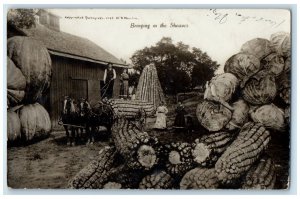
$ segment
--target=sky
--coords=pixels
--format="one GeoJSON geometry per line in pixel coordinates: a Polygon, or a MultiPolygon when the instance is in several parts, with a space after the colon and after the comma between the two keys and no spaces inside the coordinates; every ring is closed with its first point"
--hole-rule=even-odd
{"type": "Polygon", "coordinates": [[[163,37],[171,37],[174,43],[181,42],[187,44],[191,47],[196,47],[207,53],[212,59],[220,64],[220,68],[217,73],[222,72],[223,67],[227,59],[234,54],[238,53],[243,43],[255,38],[264,38],[269,39],[272,34],[281,31],[290,32],[290,14],[288,10],[260,9],[171,9],[68,9],[49,9],[49,11],[61,17],[60,20],[61,31],[67,32],[91,40],[118,58],[130,62],[130,58],[136,51],[148,46],[154,45],[163,37]]]}

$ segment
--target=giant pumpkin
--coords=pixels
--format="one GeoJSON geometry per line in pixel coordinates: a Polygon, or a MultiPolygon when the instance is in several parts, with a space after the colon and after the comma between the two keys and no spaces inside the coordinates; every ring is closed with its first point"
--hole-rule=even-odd
{"type": "Polygon", "coordinates": [[[7,95],[8,101],[10,105],[15,105],[21,102],[23,99],[25,95],[26,81],[25,77],[22,73],[20,69],[16,67],[12,60],[8,57],[7,58],[7,95]]]}
{"type": "Polygon", "coordinates": [[[51,59],[47,49],[41,42],[32,38],[20,36],[16,36],[9,39],[7,45],[8,55],[15,64],[22,72],[26,79],[26,93],[24,99],[25,103],[31,103],[35,102],[42,94],[42,92],[48,88],[50,84],[51,72],[52,68],[51,67],[51,59]]]}
{"type": "Polygon", "coordinates": [[[9,142],[12,142],[21,138],[21,125],[19,117],[17,113],[13,111],[8,110],[7,113],[7,138],[9,142]]]}
{"type": "Polygon", "coordinates": [[[20,115],[21,127],[22,135],[27,141],[30,140],[48,135],[51,129],[51,123],[49,115],[47,111],[38,103],[34,103],[36,104],[29,104],[22,107],[20,111],[20,115]]]}

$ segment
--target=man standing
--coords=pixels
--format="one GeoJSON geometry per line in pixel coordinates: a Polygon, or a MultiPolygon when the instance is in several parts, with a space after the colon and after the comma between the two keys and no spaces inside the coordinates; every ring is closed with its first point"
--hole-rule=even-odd
{"type": "Polygon", "coordinates": [[[116,78],[116,73],[114,69],[113,68],[111,63],[109,63],[107,69],[105,69],[104,73],[104,77],[103,79],[104,81],[103,94],[102,98],[107,97],[109,99],[113,97],[113,93],[114,81],[116,78]]]}

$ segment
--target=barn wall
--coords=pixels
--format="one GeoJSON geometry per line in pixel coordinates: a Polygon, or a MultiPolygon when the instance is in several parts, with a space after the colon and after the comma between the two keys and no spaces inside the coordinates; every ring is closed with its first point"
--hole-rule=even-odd
{"type": "MultiPolygon", "coordinates": [[[[93,104],[97,103],[101,97],[100,96],[100,81],[102,81],[105,67],[104,65],[88,62],[62,57],[51,55],[52,63],[52,70],[53,70],[51,83],[50,90],[50,110],[49,110],[52,123],[52,128],[55,129],[62,128],[58,124],[58,120],[63,108],[63,102],[64,96],[68,95],[74,98],[85,97],[89,97],[89,101],[93,104]]],[[[119,77],[121,73],[121,69],[116,69],[117,77],[114,87],[114,97],[119,97],[120,84],[119,77]]]]}

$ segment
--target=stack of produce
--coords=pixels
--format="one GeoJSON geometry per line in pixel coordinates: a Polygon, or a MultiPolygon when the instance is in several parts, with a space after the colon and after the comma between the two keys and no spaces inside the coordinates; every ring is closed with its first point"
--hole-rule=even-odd
{"type": "Polygon", "coordinates": [[[139,117],[140,110],[144,111],[146,116],[149,117],[155,115],[156,109],[161,103],[165,103],[165,100],[162,88],[158,79],[157,71],[155,65],[148,65],[144,67],[144,68],[139,80],[136,93],[136,100],[112,99],[108,101],[114,112],[118,117],[132,118],[139,117]]]}
{"type": "Polygon", "coordinates": [[[50,86],[51,73],[52,69],[51,64],[51,59],[47,49],[42,43],[29,37],[17,36],[8,39],[7,46],[7,89],[8,111],[8,126],[16,125],[16,128],[12,128],[8,128],[8,141],[12,142],[21,137],[25,140],[31,140],[45,135],[49,133],[51,129],[50,117],[46,110],[41,105],[37,103],[38,100],[50,86]],[[17,116],[19,117],[21,128],[17,128],[18,126],[17,121],[17,116]],[[12,112],[16,113],[12,117],[12,112]],[[13,117],[13,121],[9,121],[13,117]],[[21,129],[18,133],[17,129],[21,129]]]}
{"type": "MultiPolygon", "coordinates": [[[[289,35],[284,33],[279,33],[271,36],[271,40],[261,39],[253,39],[242,45],[241,52],[229,58],[224,66],[225,73],[215,76],[207,83],[203,101],[199,103],[195,111],[198,121],[206,130],[192,143],[170,141],[166,143],[161,143],[143,130],[140,120],[135,121],[130,117],[123,116],[117,119],[112,129],[112,135],[116,151],[124,161],[121,169],[113,169],[111,175],[102,169],[105,173],[96,176],[103,176],[96,188],[116,188],[165,189],[214,189],[219,188],[270,189],[275,188],[276,172],[272,158],[268,155],[266,150],[274,133],[289,132],[289,118],[290,100],[290,57],[289,35]]],[[[153,80],[145,74],[140,81],[145,85],[153,80]]],[[[99,166],[107,159],[97,159],[99,166]]],[[[146,91],[141,89],[138,95],[146,91]]],[[[140,107],[133,112],[140,112],[140,107]]],[[[110,157],[116,161],[116,156],[110,157]]],[[[85,172],[88,177],[90,172],[85,172]]],[[[151,70],[151,66],[145,70],[151,70]]],[[[107,168],[112,167],[109,163],[107,168]]]]}
{"type": "Polygon", "coordinates": [[[160,104],[161,103],[165,103],[165,99],[162,88],[158,77],[156,68],[153,63],[149,65],[145,66],[141,75],[139,79],[139,81],[136,92],[136,99],[153,103],[154,107],[157,108],[160,104]]]}
{"type": "Polygon", "coordinates": [[[266,159],[264,155],[270,141],[272,133],[289,132],[290,120],[290,72],[291,68],[290,47],[290,38],[289,34],[280,32],[272,35],[270,40],[258,38],[249,41],[242,45],[240,52],[232,56],[226,61],[224,69],[225,73],[215,76],[207,83],[204,97],[204,101],[199,104],[196,110],[197,117],[201,125],[208,130],[208,134],[196,140],[193,146],[193,151],[194,161],[199,167],[214,168],[216,172],[218,181],[221,187],[260,188],[260,189],[273,188],[276,176],[274,168],[271,164],[272,161],[270,157],[266,159]]]}

